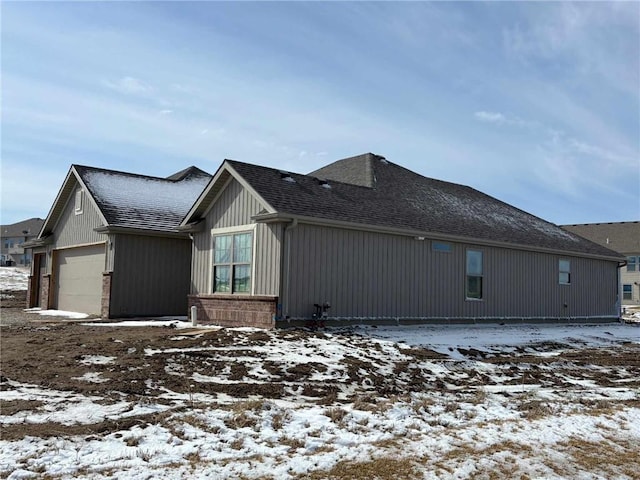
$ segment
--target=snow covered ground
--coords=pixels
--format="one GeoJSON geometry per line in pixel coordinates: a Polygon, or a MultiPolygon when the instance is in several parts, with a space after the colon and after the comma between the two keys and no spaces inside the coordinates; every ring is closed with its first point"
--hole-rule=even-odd
{"type": "Polygon", "coordinates": [[[3,340],[12,348],[45,340],[49,352],[26,353],[6,359],[1,400],[0,476],[11,478],[162,479],[198,478],[332,479],[377,478],[464,479],[487,478],[531,478],[638,479],[640,432],[640,326],[619,324],[580,326],[446,326],[362,328],[324,333],[295,331],[266,332],[252,329],[190,329],[185,321],[177,328],[155,327],[129,322],[128,326],[86,324],[3,331],[3,340]],[[19,363],[42,362],[60,366],[29,376],[19,363]]]}
{"type": "Polygon", "coordinates": [[[0,290],[27,290],[28,284],[29,269],[22,267],[0,267],[0,290]]]}

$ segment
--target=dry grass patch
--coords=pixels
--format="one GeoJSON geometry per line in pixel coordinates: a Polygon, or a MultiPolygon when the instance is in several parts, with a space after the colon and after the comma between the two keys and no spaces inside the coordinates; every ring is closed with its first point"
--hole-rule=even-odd
{"type": "MultiPolygon", "coordinates": [[[[445,453],[441,459],[435,463],[435,467],[454,475],[458,465],[473,459],[475,470],[470,478],[481,478],[491,480],[511,479],[516,480],[529,480],[530,476],[526,473],[519,471],[520,467],[517,458],[533,456],[533,450],[530,446],[510,441],[503,441],[477,450],[473,444],[467,443],[463,444],[445,453]],[[488,460],[483,462],[479,460],[488,460]]],[[[429,458],[424,458],[424,464],[429,463],[429,458]]]]}
{"type": "Polygon", "coordinates": [[[399,479],[408,480],[415,480],[424,478],[423,475],[412,460],[407,459],[387,458],[379,458],[365,462],[357,462],[345,461],[337,463],[334,467],[329,470],[317,471],[301,475],[294,477],[300,480],[359,480],[363,479],[374,480],[395,480],[399,479]]]}
{"type": "Polygon", "coordinates": [[[324,415],[331,419],[334,424],[339,425],[343,424],[344,418],[348,415],[347,411],[339,407],[332,407],[334,408],[329,408],[324,411],[324,415]]]}
{"type": "Polygon", "coordinates": [[[34,400],[29,400],[17,399],[15,400],[6,400],[0,401],[0,414],[3,415],[10,416],[23,411],[34,411],[40,408],[44,404],[42,401],[34,400]]]}
{"type": "MultiPolygon", "coordinates": [[[[580,471],[586,471],[592,473],[599,473],[605,478],[621,478],[625,477],[635,479],[640,478],[638,467],[640,463],[640,441],[636,439],[629,439],[609,438],[605,441],[594,442],[572,437],[566,442],[558,443],[556,447],[572,457],[573,462],[570,468],[580,471]]],[[[576,471],[569,471],[564,474],[575,475],[576,471]]]]}

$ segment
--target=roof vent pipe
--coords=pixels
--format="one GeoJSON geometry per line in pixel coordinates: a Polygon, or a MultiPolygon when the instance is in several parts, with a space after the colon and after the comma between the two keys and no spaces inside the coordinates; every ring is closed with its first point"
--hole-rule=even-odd
{"type": "Polygon", "coordinates": [[[285,171],[281,171],[283,170],[279,171],[281,179],[288,182],[295,183],[295,180],[292,178],[290,173],[285,171]]]}

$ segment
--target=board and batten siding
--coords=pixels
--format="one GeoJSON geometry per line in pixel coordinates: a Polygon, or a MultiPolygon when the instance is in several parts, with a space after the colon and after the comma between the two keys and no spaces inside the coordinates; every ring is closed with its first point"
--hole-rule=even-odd
{"type": "Polygon", "coordinates": [[[191,243],[188,238],[170,238],[125,234],[118,234],[114,246],[115,253],[111,295],[110,317],[168,315],[187,315],[187,296],[189,292],[190,272],[191,243]]]}
{"type": "Polygon", "coordinates": [[[313,304],[328,302],[331,306],[328,316],[339,318],[470,319],[495,318],[542,318],[616,316],[616,263],[605,261],[493,247],[477,246],[450,242],[451,252],[434,251],[430,239],[420,240],[412,237],[301,224],[290,231],[290,263],[287,269],[289,278],[284,299],[284,314],[293,318],[309,318],[314,312],[313,304]],[[483,251],[483,300],[469,300],[465,298],[466,249],[483,251]],[[561,257],[571,260],[571,285],[560,285],[558,281],[558,261],[561,257]]]}
{"type": "MultiPolygon", "coordinates": [[[[103,226],[100,216],[93,204],[88,200],[86,191],[84,194],[83,203],[83,209],[81,214],[75,214],[75,194],[81,187],[77,185],[73,192],[69,197],[61,215],[53,231],[53,242],[47,248],[49,254],[56,249],[93,244],[101,242],[107,242],[107,236],[96,232],[95,228],[103,226]]],[[[47,273],[51,273],[52,263],[47,261],[47,273]]],[[[111,258],[107,258],[108,264],[111,258]]],[[[106,256],[109,257],[108,251],[106,256]]]]}
{"type": "MultiPolygon", "coordinates": [[[[211,230],[246,225],[253,228],[254,223],[251,218],[265,208],[257,199],[238,182],[232,178],[223,190],[206,215],[204,228],[202,232],[195,233],[193,240],[192,277],[191,294],[207,294],[211,293],[209,284],[211,272],[211,230]]],[[[256,237],[255,241],[256,249],[253,260],[255,265],[254,291],[255,295],[278,295],[281,251],[282,226],[278,224],[258,224],[255,231],[256,237]]]]}

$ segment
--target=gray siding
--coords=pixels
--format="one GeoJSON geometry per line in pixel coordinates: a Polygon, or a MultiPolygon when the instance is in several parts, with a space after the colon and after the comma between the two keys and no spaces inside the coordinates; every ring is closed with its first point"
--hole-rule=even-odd
{"type": "Polygon", "coordinates": [[[329,302],[332,306],[329,316],[357,318],[472,318],[600,316],[616,315],[616,263],[508,249],[451,243],[451,252],[434,252],[430,240],[418,240],[410,237],[324,227],[301,224],[290,232],[290,254],[289,279],[284,299],[284,314],[296,318],[308,317],[314,312],[313,303],[329,302]],[[465,254],[467,247],[483,251],[484,297],[481,301],[465,299],[465,254]],[[559,258],[570,258],[572,285],[558,285],[558,262],[559,258]]]}
{"type": "MultiPolygon", "coordinates": [[[[194,234],[193,249],[192,283],[191,292],[195,294],[204,294],[209,293],[209,279],[211,264],[211,230],[242,225],[253,225],[251,217],[263,210],[264,206],[235,179],[231,179],[211,209],[207,212],[203,231],[194,234]]],[[[254,255],[255,269],[254,285],[256,294],[263,295],[278,295],[281,251],[282,225],[267,225],[259,224],[256,228],[256,251],[254,255]]]]}
{"type": "Polygon", "coordinates": [[[179,239],[148,236],[119,234],[115,240],[114,270],[112,282],[110,317],[127,316],[182,315],[187,315],[187,296],[189,291],[191,243],[188,239],[179,239]]]}
{"type": "Polygon", "coordinates": [[[58,222],[54,230],[54,242],[55,248],[77,245],[104,242],[106,238],[105,234],[100,234],[94,231],[94,228],[103,226],[99,214],[87,197],[86,191],[84,196],[83,213],[78,215],[74,213],[75,201],[75,191],[81,187],[77,187],[74,192],[70,197],[58,222]]]}

